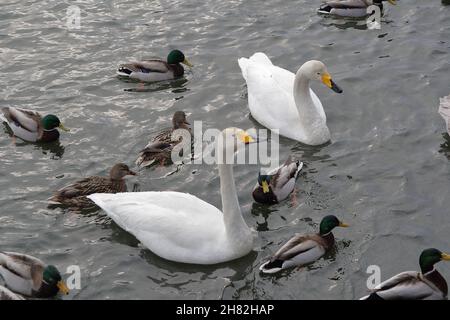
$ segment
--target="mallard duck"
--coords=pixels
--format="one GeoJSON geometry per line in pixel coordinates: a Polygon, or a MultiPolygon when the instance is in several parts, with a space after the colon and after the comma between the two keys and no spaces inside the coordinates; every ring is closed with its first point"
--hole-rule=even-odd
{"type": "Polygon", "coordinates": [[[194,66],[186,59],[184,54],[179,50],[172,50],[167,57],[167,62],[157,58],[148,60],[138,61],[128,63],[120,65],[117,72],[117,75],[146,82],[153,82],[174,79],[183,76],[184,72],[183,64],[190,67],[194,66]]]}
{"type": "Polygon", "coordinates": [[[396,5],[396,0],[331,0],[333,1],[328,1],[321,5],[322,6],[318,9],[318,13],[322,14],[339,16],[344,17],[354,17],[356,18],[361,17],[365,17],[369,14],[366,9],[373,4],[379,7],[383,13],[383,3],[381,2],[388,1],[391,5],[396,5]]]}
{"type": "Polygon", "coordinates": [[[60,136],[58,128],[64,131],[68,131],[61,122],[57,116],[51,114],[43,117],[37,112],[28,110],[11,107],[2,107],[0,114],[0,119],[8,125],[14,135],[25,141],[32,142],[49,142],[56,141],[60,136]]]}
{"type": "MultiPolygon", "coordinates": [[[[190,194],[170,191],[162,192],[134,192],[111,194],[95,194],[87,196],[106,212],[120,227],[134,235],[145,246],[156,254],[168,260],[185,263],[210,265],[230,261],[246,255],[253,249],[254,234],[243,219],[237,195],[233,174],[233,164],[226,161],[217,161],[220,179],[220,189],[222,200],[222,211],[210,204],[190,194]]],[[[229,155],[239,151],[246,145],[255,141],[246,131],[236,128],[229,128],[222,131],[221,141],[226,143],[216,143],[216,161],[220,155],[229,155]]]]}
{"type": "Polygon", "coordinates": [[[262,175],[259,172],[258,181],[252,193],[254,200],[259,203],[270,204],[278,203],[287,198],[291,194],[295,187],[295,182],[303,166],[303,163],[297,160],[292,159],[290,156],[283,165],[270,172],[266,175],[262,175]]]}
{"type": "Polygon", "coordinates": [[[326,123],[326,116],[319,98],[310,88],[310,81],[320,81],[337,93],[343,92],[332,80],[325,65],[319,61],[312,60],[305,63],[301,66],[296,75],[287,70],[274,66],[268,57],[263,53],[256,53],[250,58],[240,58],[238,62],[247,84],[248,94],[248,104],[252,117],[261,124],[281,135],[309,145],[320,145],[330,141],[330,133],[326,123]]]}
{"type": "Polygon", "coordinates": [[[26,296],[40,298],[46,298],[55,296],[59,292],[66,294],[70,293],[67,287],[62,280],[61,274],[55,266],[51,265],[46,265],[40,260],[29,255],[12,252],[0,252],[0,274],[3,278],[8,288],[12,291],[26,296]]]}
{"type": "Polygon", "coordinates": [[[109,177],[92,176],[78,181],[55,192],[55,194],[50,198],[48,200],[50,205],[60,205],[70,207],[90,207],[94,204],[85,196],[95,193],[108,193],[127,192],[127,186],[124,177],[131,175],[136,175],[136,173],[130,170],[128,166],[122,163],[120,163],[113,166],[109,173],[109,177]]]}
{"type": "Polygon", "coordinates": [[[422,272],[412,271],[408,271],[400,273],[376,286],[371,294],[360,299],[363,300],[447,300],[448,290],[446,281],[439,272],[435,269],[434,265],[443,260],[450,261],[450,255],[442,252],[434,248],[423,250],[418,261],[422,272]]]}
{"type": "Polygon", "coordinates": [[[448,134],[450,135],[450,95],[440,99],[440,103],[439,110],[440,115],[442,116],[446,123],[446,129],[448,134]]]}
{"type": "Polygon", "coordinates": [[[8,289],[2,286],[0,286],[0,300],[24,300],[24,298],[23,297],[19,295],[14,293],[8,289]]]}
{"type": "Polygon", "coordinates": [[[260,270],[264,273],[276,273],[282,270],[296,266],[301,266],[309,264],[317,260],[321,257],[334,245],[335,241],[332,231],[335,227],[348,227],[348,225],[338,220],[333,214],[325,217],[321,220],[319,234],[301,235],[297,234],[286,243],[266,262],[260,266],[260,270]]]}
{"type": "Polygon", "coordinates": [[[154,137],[150,143],[142,150],[139,153],[136,163],[137,167],[148,167],[154,163],[167,164],[172,164],[171,154],[174,147],[183,140],[181,138],[177,141],[172,141],[172,134],[175,130],[182,129],[188,130],[190,134],[191,130],[190,125],[186,118],[186,114],[182,111],[176,111],[173,116],[172,121],[172,128],[163,131],[154,137]]]}

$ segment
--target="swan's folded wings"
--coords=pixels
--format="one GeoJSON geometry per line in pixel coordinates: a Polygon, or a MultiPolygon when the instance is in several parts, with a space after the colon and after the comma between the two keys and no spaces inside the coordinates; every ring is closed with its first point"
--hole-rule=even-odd
{"type": "Polygon", "coordinates": [[[447,131],[450,135],[450,96],[448,96],[440,99],[440,103],[439,110],[440,115],[442,116],[446,123],[447,129],[447,131]]]}
{"type": "Polygon", "coordinates": [[[222,212],[208,203],[190,194],[168,191],[164,192],[135,192],[111,194],[95,194],[87,196],[99,206],[121,227],[134,235],[150,249],[160,255],[160,251],[164,251],[163,242],[170,242],[172,246],[188,247],[192,244],[201,244],[208,245],[207,241],[224,232],[222,220],[223,216],[222,212]]]}

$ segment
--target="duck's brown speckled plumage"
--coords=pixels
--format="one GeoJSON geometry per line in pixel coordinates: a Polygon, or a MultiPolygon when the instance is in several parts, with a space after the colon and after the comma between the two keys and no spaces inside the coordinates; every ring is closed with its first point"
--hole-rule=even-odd
{"type": "Polygon", "coordinates": [[[186,119],[186,114],[180,110],[174,113],[172,120],[172,128],[165,129],[155,136],[147,146],[142,150],[140,152],[136,161],[136,165],[140,167],[146,167],[153,164],[168,165],[172,164],[171,154],[174,147],[182,141],[182,139],[176,141],[172,141],[172,134],[175,130],[180,129],[188,130],[191,134],[191,130],[189,124],[186,119]]]}
{"type": "Polygon", "coordinates": [[[109,193],[126,192],[127,188],[125,180],[123,178],[127,175],[136,175],[124,164],[117,164],[111,169],[109,177],[92,176],[79,180],[74,183],[59,190],[48,200],[52,204],[58,204],[70,207],[95,207],[94,203],[85,196],[96,193],[109,193]]]}

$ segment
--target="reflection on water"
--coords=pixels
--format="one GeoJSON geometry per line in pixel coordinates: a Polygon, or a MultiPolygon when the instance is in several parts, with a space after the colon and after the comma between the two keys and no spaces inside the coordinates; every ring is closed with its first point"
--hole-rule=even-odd
{"type": "Polygon", "coordinates": [[[61,144],[59,140],[56,141],[48,143],[38,143],[35,147],[41,149],[43,154],[47,155],[49,154],[51,155],[51,159],[56,160],[58,160],[62,158],[65,151],[65,147],[61,144]]]}
{"type": "Polygon", "coordinates": [[[154,92],[172,89],[171,92],[174,93],[182,93],[190,90],[184,86],[188,81],[188,79],[184,77],[178,79],[166,81],[154,82],[150,83],[140,82],[139,80],[129,79],[130,78],[117,77],[125,82],[130,83],[136,83],[136,86],[132,88],[127,88],[123,91],[130,92],[154,92]]]}
{"type": "Polygon", "coordinates": [[[447,134],[449,133],[443,133],[442,136],[444,140],[440,145],[440,147],[439,152],[442,153],[450,160],[450,136],[447,134]]]}

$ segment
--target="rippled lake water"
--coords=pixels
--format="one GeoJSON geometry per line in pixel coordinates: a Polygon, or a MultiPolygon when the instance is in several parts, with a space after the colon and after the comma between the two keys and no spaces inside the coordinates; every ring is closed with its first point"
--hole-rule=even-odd
{"type": "MultiPolygon", "coordinates": [[[[2,126],[0,130],[0,249],[32,254],[65,270],[68,265],[79,265],[82,273],[81,290],[74,290],[65,299],[348,299],[354,299],[366,294],[366,267],[379,264],[384,279],[404,270],[418,269],[418,255],[427,246],[450,251],[449,218],[450,141],[438,112],[439,97],[450,94],[450,7],[441,1],[401,0],[396,7],[388,6],[380,30],[368,30],[358,22],[319,17],[315,11],[321,1],[242,0],[226,1],[93,1],[22,1],[2,0],[0,4],[0,106],[13,106],[58,114],[72,130],[55,144],[35,145],[19,141],[14,145],[2,126]],[[338,95],[317,83],[312,85],[324,105],[332,135],[331,143],[320,147],[309,147],[288,139],[281,139],[280,158],[293,154],[303,159],[305,168],[297,183],[297,201],[287,201],[269,208],[253,204],[251,192],[257,177],[258,166],[235,166],[235,173],[242,213],[247,223],[259,232],[255,250],[245,258],[215,266],[184,265],[164,260],[142,247],[137,240],[106,218],[102,211],[86,214],[48,209],[45,200],[57,189],[83,176],[105,174],[115,162],[133,163],[137,153],[158,129],[167,127],[174,111],[185,110],[191,120],[202,120],[205,128],[261,128],[249,115],[246,87],[237,63],[238,57],[250,55],[257,51],[266,52],[276,65],[294,71],[308,59],[322,60],[345,93],[338,95]],[[260,263],[296,232],[315,232],[323,215],[334,214],[351,224],[351,228],[335,230],[337,245],[334,251],[308,268],[291,270],[275,276],[262,276],[258,270],[260,263]],[[168,83],[145,85],[121,81],[115,77],[115,66],[127,60],[166,55],[174,47],[182,50],[196,67],[184,79],[168,83]],[[66,9],[74,3],[81,9],[80,29],[67,29],[66,9]]],[[[206,165],[183,166],[173,175],[163,177],[174,167],[145,170],[136,178],[129,181],[129,188],[136,190],[170,190],[190,192],[220,208],[219,180],[216,169],[206,165]]],[[[436,267],[450,281],[450,264],[440,263],[436,267]]]]}

